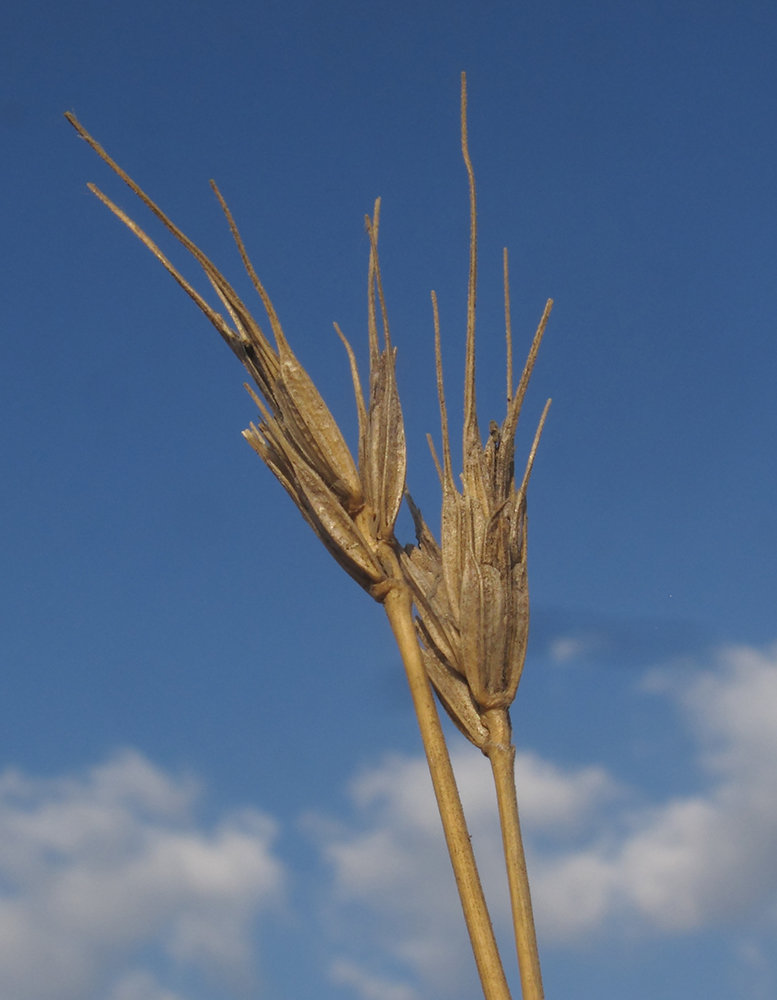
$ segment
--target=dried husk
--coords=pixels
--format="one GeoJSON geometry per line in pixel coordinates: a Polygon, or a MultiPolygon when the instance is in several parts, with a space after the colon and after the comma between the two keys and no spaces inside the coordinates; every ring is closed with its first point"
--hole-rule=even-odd
{"type": "Polygon", "coordinates": [[[215,182],[210,182],[225,214],[245,266],[266,310],[275,342],[274,347],[241,299],[214,264],[195,246],[83,128],[72,114],[65,115],[73,126],[199,263],[231,319],[232,326],[192,287],[144,231],[93,184],[89,188],[140,238],[207,316],[244,365],[260,393],[250,391],[264,418],[244,431],[245,438],[279,480],[317,535],[347,573],[379,600],[383,598],[388,575],[382,546],[392,545],[394,526],[405,487],[406,461],[405,433],[396,382],[396,350],[391,345],[377,253],[379,200],[373,218],[366,218],[370,241],[368,318],[370,356],[369,403],[365,405],[353,351],[338,328],[347,350],[355,387],[359,422],[359,462],[358,467],[335,420],[311,378],[292,351],[270,299],[250,261],[232,215],[215,182]],[[384,340],[383,350],[379,345],[376,316],[376,292],[380,303],[384,340]]]}
{"type": "Polygon", "coordinates": [[[523,668],[528,640],[529,604],[526,559],[526,489],[547,411],[545,407],[521,483],[516,487],[514,469],[515,435],[522,405],[552,305],[549,300],[542,315],[517,389],[512,390],[512,355],[507,258],[505,250],[504,267],[508,368],[508,409],[501,426],[492,420],[484,446],[477,421],[475,382],[475,315],[477,272],[476,201],[474,175],[468,150],[466,124],[466,89],[462,83],[462,149],[469,180],[471,227],[463,429],[461,491],[454,482],[443,379],[439,319],[436,296],[432,292],[437,379],[443,442],[441,465],[431,444],[442,487],[441,544],[437,544],[416,506],[409,500],[416,527],[417,546],[407,546],[402,555],[402,569],[413,591],[418,615],[418,631],[429,676],[450,716],[474,744],[483,747],[482,729],[487,729],[485,717],[490,710],[506,710],[514,700],[523,668]]]}
{"type": "MultiPolygon", "coordinates": [[[[482,748],[482,735],[472,721],[471,706],[477,711],[482,727],[487,710],[508,708],[515,698],[525,659],[528,638],[529,606],[526,541],[527,537],[526,489],[548,408],[546,404],[534,441],[523,479],[517,490],[512,474],[507,482],[506,497],[498,491],[500,450],[506,442],[503,434],[514,414],[510,412],[497,436],[492,432],[485,447],[478,445],[478,450],[464,437],[471,451],[468,481],[462,475],[463,492],[456,490],[447,458],[443,469],[442,542],[438,545],[417,507],[409,501],[416,526],[417,546],[406,546],[402,558],[403,571],[412,588],[418,614],[418,631],[425,653],[428,673],[445,707],[468,738],[482,748]],[[451,694],[450,672],[465,682],[470,696],[459,716],[456,707],[464,703],[460,693],[451,694]],[[468,495],[467,481],[476,495],[468,495]]],[[[547,318],[547,308],[534,342],[538,346],[547,318]]],[[[445,400],[441,394],[441,411],[445,413],[445,400]]]]}

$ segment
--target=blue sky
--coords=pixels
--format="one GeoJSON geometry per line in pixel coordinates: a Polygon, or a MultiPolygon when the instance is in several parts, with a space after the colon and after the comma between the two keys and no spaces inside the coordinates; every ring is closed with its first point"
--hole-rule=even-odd
{"type": "MultiPolygon", "coordinates": [[[[777,9],[767,2],[336,2],[5,2],[0,10],[0,121],[3,206],[0,461],[0,994],[8,1000],[419,1000],[463,1000],[477,994],[430,801],[404,675],[381,612],[333,563],[239,433],[255,415],[239,367],[218,336],[148,253],[85,189],[92,180],[138,219],[202,289],[204,281],[61,116],[69,109],[242,290],[240,263],[207,182],[216,177],[295,348],[352,440],[356,428],[349,373],[333,320],[366,357],[366,213],[380,194],[382,264],[408,434],[410,488],[434,524],[440,497],[424,434],[438,434],[429,291],[439,294],[449,403],[455,415],[462,381],[468,209],[458,130],[458,73],[467,70],[480,217],[478,388],[481,419],[503,416],[502,246],[510,247],[516,353],[523,354],[547,296],[556,302],[518,436],[524,449],[546,397],[554,399],[529,493],[532,641],[514,715],[523,805],[548,998],[777,998],[777,645],[775,560],[777,296],[777,9]]],[[[452,733],[452,744],[507,962],[512,967],[488,795],[478,754],[452,733]]]]}

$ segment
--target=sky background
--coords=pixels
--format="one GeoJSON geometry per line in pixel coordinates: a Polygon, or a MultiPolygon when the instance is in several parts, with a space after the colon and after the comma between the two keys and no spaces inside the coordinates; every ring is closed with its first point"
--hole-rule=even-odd
{"type": "MultiPolygon", "coordinates": [[[[547,296],[556,302],[517,436],[525,451],[546,397],[554,399],[529,493],[532,626],[527,664],[514,712],[519,784],[548,1000],[774,1000],[777,996],[777,404],[777,8],[772,2],[428,1],[137,0],[132,4],[6,0],[0,7],[0,137],[2,356],[0,379],[0,997],[15,1000],[470,1000],[478,994],[402,671],[382,612],[332,561],[239,433],[255,416],[238,361],[158,263],[85,188],[92,180],[131,213],[204,291],[206,281],[61,116],[69,109],[249,297],[250,291],[207,180],[217,178],[293,345],[352,441],[356,422],[346,357],[331,327],[336,319],[365,359],[368,244],[362,219],[382,195],[381,258],[408,435],[410,488],[432,525],[439,524],[439,492],[424,434],[438,435],[429,290],[439,294],[449,403],[459,439],[469,210],[459,143],[459,72],[469,73],[471,149],[479,191],[480,246],[478,391],[481,422],[503,417],[504,360],[501,249],[510,247],[516,356],[524,355],[547,296]]],[[[481,756],[454,732],[450,740],[509,974],[518,994],[490,793],[481,756]]]]}

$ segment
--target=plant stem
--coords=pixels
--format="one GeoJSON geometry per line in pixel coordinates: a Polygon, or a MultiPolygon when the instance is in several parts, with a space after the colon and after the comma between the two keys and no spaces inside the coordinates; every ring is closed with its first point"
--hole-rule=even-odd
{"type": "Polygon", "coordinates": [[[403,660],[416,712],[463,911],[484,994],[486,1000],[510,1000],[510,994],[498,950],[479,877],[453,770],[431,687],[424,667],[413,620],[411,595],[406,586],[397,584],[388,592],[383,604],[403,660]]]}
{"type": "Polygon", "coordinates": [[[515,748],[511,740],[511,727],[508,709],[493,709],[485,713],[485,721],[490,733],[490,742],[483,748],[491,762],[496,790],[510,894],[523,1000],[544,1000],[544,996],[528,878],[519,820],[514,771],[515,748]]]}

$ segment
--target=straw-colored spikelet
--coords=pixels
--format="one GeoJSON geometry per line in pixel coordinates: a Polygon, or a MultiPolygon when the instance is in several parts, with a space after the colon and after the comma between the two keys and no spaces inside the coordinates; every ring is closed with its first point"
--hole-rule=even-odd
{"type": "Polygon", "coordinates": [[[231,285],[211,262],[105,152],[70,113],[66,118],[198,261],[233,322],[231,327],[188,283],[141,228],[92,184],[89,188],[142,240],[199,306],[245,366],[260,393],[247,386],[263,417],[244,432],[244,436],[280,481],[312,528],[341,566],[379,601],[384,597],[391,568],[386,569],[386,546],[393,537],[393,528],[404,491],[406,462],[404,429],[395,376],[395,350],[391,347],[377,256],[379,201],[373,219],[366,218],[370,242],[369,281],[369,333],[370,355],[369,403],[365,405],[353,351],[337,327],[347,350],[355,386],[359,421],[359,465],[358,469],[337,424],[310,377],[291,350],[269,296],[253,268],[231,213],[214,182],[210,182],[225,214],[245,266],[267,313],[275,342],[274,348],[231,285]],[[376,286],[381,306],[385,345],[381,351],[378,338],[375,303],[376,286]]]}
{"type": "Polygon", "coordinates": [[[477,272],[476,206],[474,176],[468,150],[466,120],[466,90],[462,91],[462,147],[470,185],[471,231],[464,406],[462,491],[458,490],[454,481],[443,380],[437,296],[432,292],[437,380],[442,425],[443,461],[441,466],[430,437],[429,441],[442,486],[441,546],[437,544],[414,503],[409,501],[416,528],[417,546],[406,546],[400,562],[412,587],[418,614],[418,627],[429,677],[453,720],[471,741],[483,749],[490,737],[484,716],[491,709],[506,709],[515,698],[527,647],[529,610],[526,556],[526,492],[536,450],[550,403],[544,409],[522,480],[515,487],[515,436],[522,403],[553,302],[546,303],[520,382],[513,392],[509,289],[506,250],[504,266],[508,369],[507,378],[507,413],[501,426],[492,420],[487,443],[483,446],[477,418],[475,384],[475,307],[477,272]]]}
{"type": "Polygon", "coordinates": [[[470,375],[465,390],[464,471],[460,493],[453,479],[439,346],[439,327],[435,301],[436,353],[443,431],[443,466],[439,468],[443,494],[442,545],[438,545],[414,503],[408,498],[416,528],[417,546],[406,546],[402,558],[403,569],[412,586],[419,617],[418,622],[428,673],[449,714],[471,741],[482,748],[489,738],[483,715],[490,709],[506,709],[514,700],[523,667],[528,635],[529,606],[526,557],[526,489],[549,403],[545,407],[520,485],[516,488],[514,476],[514,435],[522,400],[550,310],[550,302],[545,308],[523,376],[501,428],[494,421],[485,448],[481,445],[473,403],[474,391],[470,375]]]}

